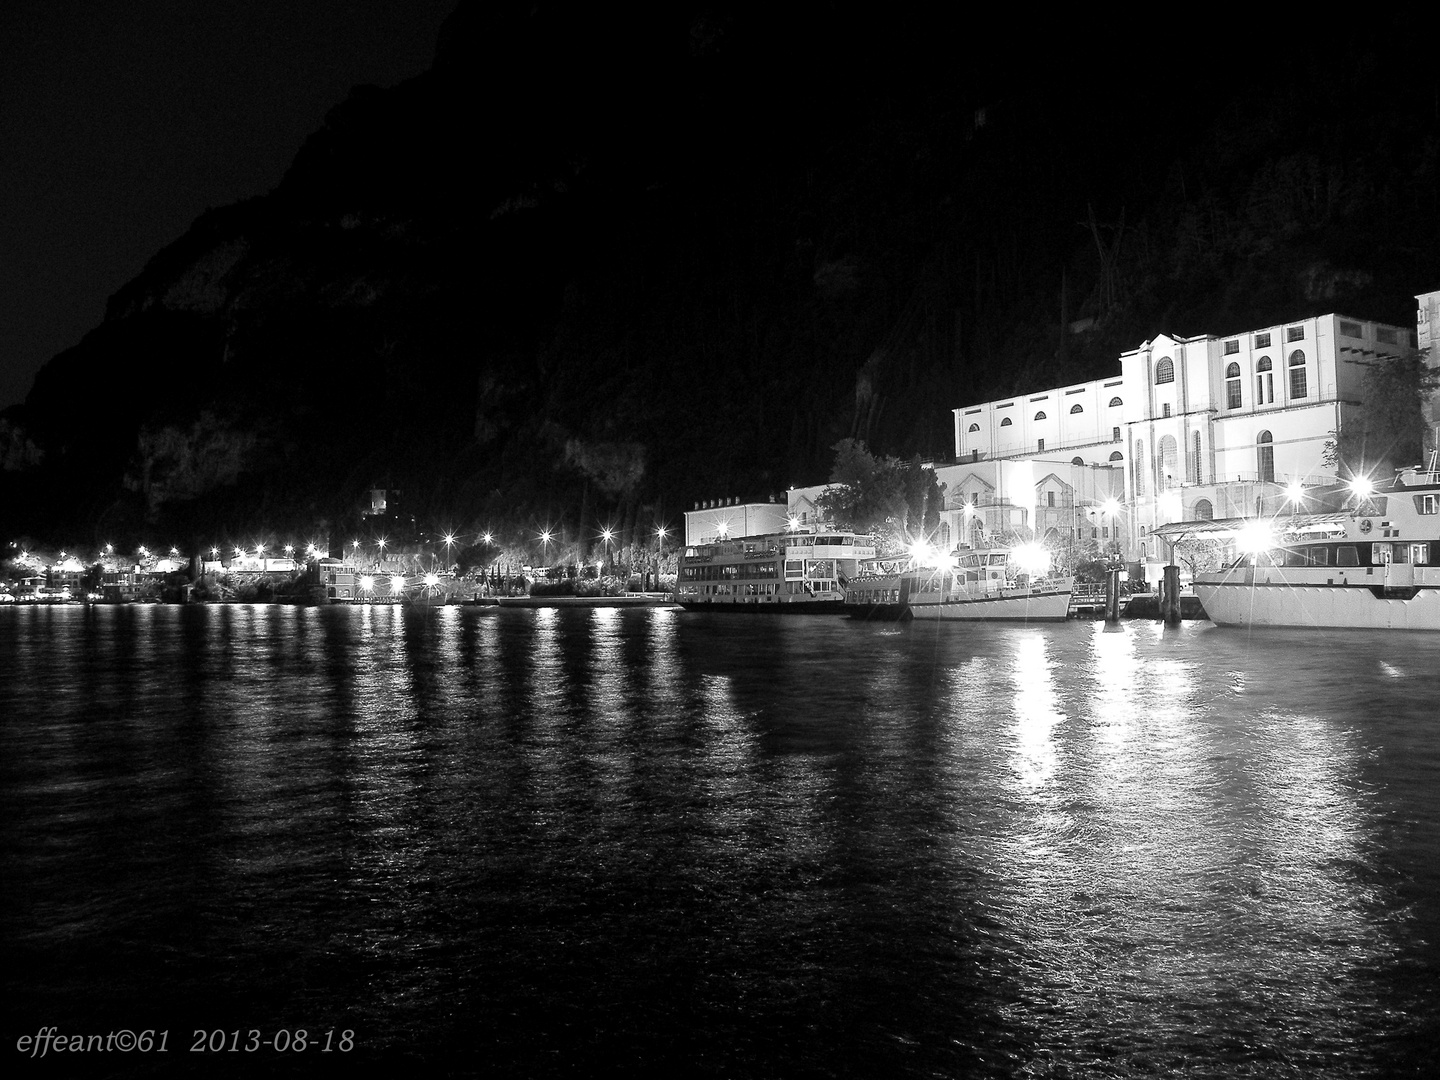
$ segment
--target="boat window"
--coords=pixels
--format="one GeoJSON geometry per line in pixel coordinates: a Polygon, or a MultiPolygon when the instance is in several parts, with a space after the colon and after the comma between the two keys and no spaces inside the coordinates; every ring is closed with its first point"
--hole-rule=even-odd
{"type": "Polygon", "coordinates": [[[1328,566],[1330,563],[1330,549],[1326,546],[1312,546],[1308,550],[1310,565],[1317,566],[1328,566]]]}
{"type": "Polygon", "coordinates": [[[1355,546],[1347,545],[1341,545],[1337,549],[1336,565],[1343,566],[1359,566],[1358,554],[1358,550],[1355,546]]]}
{"type": "Polygon", "coordinates": [[[1298,567],[1308,565],[1308,560],[1306,552],[1302,549],[1285,549],[1284,565],[1288,567],[1298,567]]]}
{"type": "Polygon", "coordinates": [[[1413,496],[1416,512],[1421,515],[1434,515],[1440,512],[1440,498],[1433,494],[1418,494],[1413,496]]]}
{"type": "Polygon", "coordinates": [[[1008,559],[1004,553],[993,553],[988,556],[988,561],[989,565],[1004,565],[1008,559]]]}
{"type": "Polygon", "coordinates": [[[1427,543],[1410,544],[1411,561],[1417,565],[1430,565],[1430,545],[1427,543]]]}

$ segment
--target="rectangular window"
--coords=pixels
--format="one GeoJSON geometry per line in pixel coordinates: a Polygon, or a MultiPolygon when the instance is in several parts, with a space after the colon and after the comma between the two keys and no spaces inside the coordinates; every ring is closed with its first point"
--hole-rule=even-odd
{"type": "Polygon", "coordinates": [[[1417,543],[1411,545],[1411,561],[1417,565],[1430,565],[1430,547],[1429,543],[1417,543]]]}
{"type": "Polygon", "coordinates": [[[1363,329],[1361,324],[1351,321],[1341,320],[1339,323],[1339,333],[1343,336],[1356,339],[1363,339],[1363,329]]]}
{"type": "Polygon", "coordinates": [[[1047,505],[1052,508],[1056,505],[1055,498],[1055,491],[1047,491],[1047,505]]]}
{"type": "Polygon", "coordinates": [[[1355,546],[1343,545],[1337,548],[1336,565],[1343,566],[1358,566],[1358,550],[1355,546]]]}
{"type": "Polygon", "coordinates": [[[1290,395],[1291,399],[1305,398],[1307,394],[1307,382],[1305,369],[1301,367],[1290,368],[1289,374],[1290,378],[1290,395]]]}
{"type": "Polygon", "coordinates": [[[1264,333],[1258,333],[1254,335],[1254,347],[1258,349],[1265,348],[1269,348],[1271,344],[1271,335],[1268,331],[1264,333]]]}
{"type": "Polygon", "coordinates": [[[1162,405],[1163,413],[1163,417],[1167,418],[1171,416],[1171,408],[1170,404],[1166,403],[1162,405]]]}
{"type": "Polygon", "coordinates": [[[1241,406],[1241,391],[1239,379],[1227,380],[1227,408],[1231,410],[1239,409],[1241,406]]]}
{"type": "Polygon", "coordinates": [[[1317,566],[1328,566],[1330,562],[1330,549],[1327,547],[1313,547],[1309,549],[1310,565],[1317,566]]]}
{"type": "Polygon", "coordinates": [[[1045,448],[1045,440],[1042,438],[1038,440],[1038,452],[1043,452],[1045,448]]]}
{"type": "Polygon", "coordinates": [[[1121,440],[1121,430],[1119,426],[1112,427],[1112,441],[1119,443],[1121,440]]]}
{"type": "Polygon", "coordinates": [[[1110,530],[1109,526],[1105,526],[1101,528],[1103,537],[1108,539],[1110,534],[1110,530]]]}
{"type": "Polygon", "coordinates": [[[1434,515],[1440,512],[1440,496],[1433,494],[1415,495],[1414,498],[1417,512],[1422,515],[1434,515]]]}
{"type": "Polygon", "coordinates": [[[1376,332],[1376,341],[1383,344],[1398,345],[1398,332],[1395,328],[1377,327],[1376,332]]]}
{"type": "Polygon", "coordinates": [[[1286,338],[1287,342],[1291,342],[1300,341],[1305,339],[1305,332],[1303,326],[1287,327],[1286,334],[1286,338]]]}
{"type": "Polygon", "coordinates": [[[1240,345],[1238,339],[1230,340],[1224,342],[1224,355],[1238,354],[1240,350],[1240,345]]]}

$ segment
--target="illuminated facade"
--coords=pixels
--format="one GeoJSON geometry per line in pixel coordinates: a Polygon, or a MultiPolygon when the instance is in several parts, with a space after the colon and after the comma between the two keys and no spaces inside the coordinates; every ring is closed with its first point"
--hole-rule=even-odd
{"type": "MultiPolygon", "coordinates": [[[[1072,538],[1083,539],[1084,524],[1117,517],[1112,536],[1125,559],[1160,564],[1166,556],[1148,534],[1159,525],[1187,519],[1253,514],[1260,499],[1282,493],[1287,484],[1320,484],[1336,479],[1326,460],[1327,445],[1357,406],[1367,364],[1397,358],[1418,343],[1411,329],[1329,314],[1237,334],[1188,337],[1162,335],[1120,356],[1120,376],[954,409],[956,468],[996,466],[993,499],[1010,513],[996,521],[1010,531],[1053,540],[1064,537],[1065,518],[1052,503],[1068,498],[1075,502],[1068,526],[1072,538]],[[1013,465],[1028,464],[1030,477],[1018,480],[1013,465]],[[1093,483],[1076,481],[1093,473],[1093,483]]],[[[1422,295],[1419,326],[1440,338],[1440,293],[1422,295]]]]}

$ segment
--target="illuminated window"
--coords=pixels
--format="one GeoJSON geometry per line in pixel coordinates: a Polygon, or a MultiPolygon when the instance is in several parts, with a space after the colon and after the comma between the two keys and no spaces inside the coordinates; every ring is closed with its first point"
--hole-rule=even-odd
{"type": "Polygon", "coordinates": [[[1287,327],[1286,336],[1287,342],[1291,342],[1304,340],[1305,336],[1304,326],[1287,327]]]}
{"type": "Polygon", "coordinates": [[[1123,404],[1122,399],[1117,396],[1111,398],[1108,404],[1109,407],[1118,407],[1123,404]]]}
{"type": "Polygon", "coordinates": [[[1112,427],[1112,441],[1117,442],[1121,441],[1121,428],[1117,426],[1112,427]]]}
{"type": "Polygon", "coordinates": [[[1290,398],[1303,398],[1307,396],[1307,381],[1305,367],[1305,354],[1298,350],[1291,354],[1289,360],[1290,398]]]}
{"type": "Polygon", "coordinates": [[[1273,403],[1273,377],[1271,360],[1267,357],[1262,357],[1256,364],[1256,404],[1273,403]]]}
{"type": "Polygon", "coordinates": [[[1079,456],[1075,456],[1072,460],[1071,464],[1075,466],[1083,466],[1084,462],[1083,458],[1079,456]]]}
{"type": "Polygon", "coordinates": [[[1178,445],[1174,436],[1166,435],[1159,442],[1159,464],[1160,470],[1158,490],[1163,492],[1177,486],[1179,469],[1178,464],[1178,445]]]}
{"type": "Polygon", "coordinates": [[[1119,451],[1114,451],[1109,457],[1110,462],[1118,462],[1123,460],[1123,454],[1119,451]]]}
{"type": "Polygon", "coordinates": [[[1045,440],[1042,438],[1038,440],[1037,452],[1043,452],[1045,448],[1045,440]]]}
{"type": "Polygon", "coordinates": [[[1143,442],[1137,438],[1134,449],[1134,484],[1136,496],[1142,496],[1145,492],[1143,465],[1144,463],[1143,442]]]}
{"type": "Polygon", "coordinates": [[[1259,333],[1254,335],[1253,347],[1258,349],[1271,347],[1271,336],[1269,332],[1259,333]]]}
{"type": "Polygon", "coordinates": [[[973,423],[969,426],[968,431],[970,433],[975,433],[980,431],[980,427],[977,423],[973,423]]]}
{"type": "Polygon", "coordinates": [[[1010,417],[1006,417],[1001,420],[1000,426],[1003,427],[1012,426],[1012,420],[1010,417]]]}
{"type": "Polygon", "coordinates": [[[1160,360],[1156,367],[1155,381],[1156,385],[1171,383],[1174,381],[1174,372],[1173,363],[1171,359],[1167,357],[1160,360]]]}
{"type": "Polygon", "coordinates": [[[1199,485],[1202,481],[1202,451],[1201,436],[1198,431],[1193,434],[1193,443],[1192,482],[1199,485]]]}
{"type": "Polygon", "coordinates": [[[1040,411],[1035,414],[1034,419],[1036,421],[1042,421],[1046,419],[1046,414],[1044,411],[1040,411]]]}
{"type": "Polygon", "coordinates": [[[1083,406],[1077,403],[1078,404],[1073,405],[1070,411],[1071,415],[1076,414],[1083,413],[1083,406]]]}
{"type": "Polygon", "coordinates": [[[1224,342],[1224,354],[1229,355],[1238,354],[1240,350],[1240,345],[1238,339],[1234,339],[1224,342]]]}
{"type": "Polygon", "coordinates": [[[1240,369],[1238,363],[1232,363],[1227,367],[1226,374],[1227,408],[1232,410],[1241,408],[1241,396],[1240,369]]]}
{"type": "Polygon", "coordinates": [[[1363,329],[1361,324],[1352,321],[1340,320],[1339,325],[1339,333],[1343,336],[1356,339],[1363,339],[1363,329]]]}
{"type": "Polygon", "coordinates": [[[1193,515],[1194,519],[1201,520],[1213,520],[1214,513],[1212,503],[1207,499],[1199,499],[1194,506],[1193,515]]]}
{"type": "Polygon", "coordinates": [[[1167,403],[1162,404],[1162,417],[1167,418],[1171,416],[1171,405],[1167,403]]]}

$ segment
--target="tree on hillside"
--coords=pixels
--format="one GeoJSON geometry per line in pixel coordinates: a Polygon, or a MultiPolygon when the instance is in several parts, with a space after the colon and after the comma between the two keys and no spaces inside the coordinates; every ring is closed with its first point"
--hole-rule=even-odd
{"type": "Polygon", "coordinates": [[[840,527],[894,542],[904,542],[932,535],[938,527],[943,495],[932,470],[923,467],[918,457],[907,463],[890,456],[877,457],[869,452],[863,441],[847,438],[835,444],[835,459],[830,478],[830,486],[817,500],[818,506],[840,527]]]}

